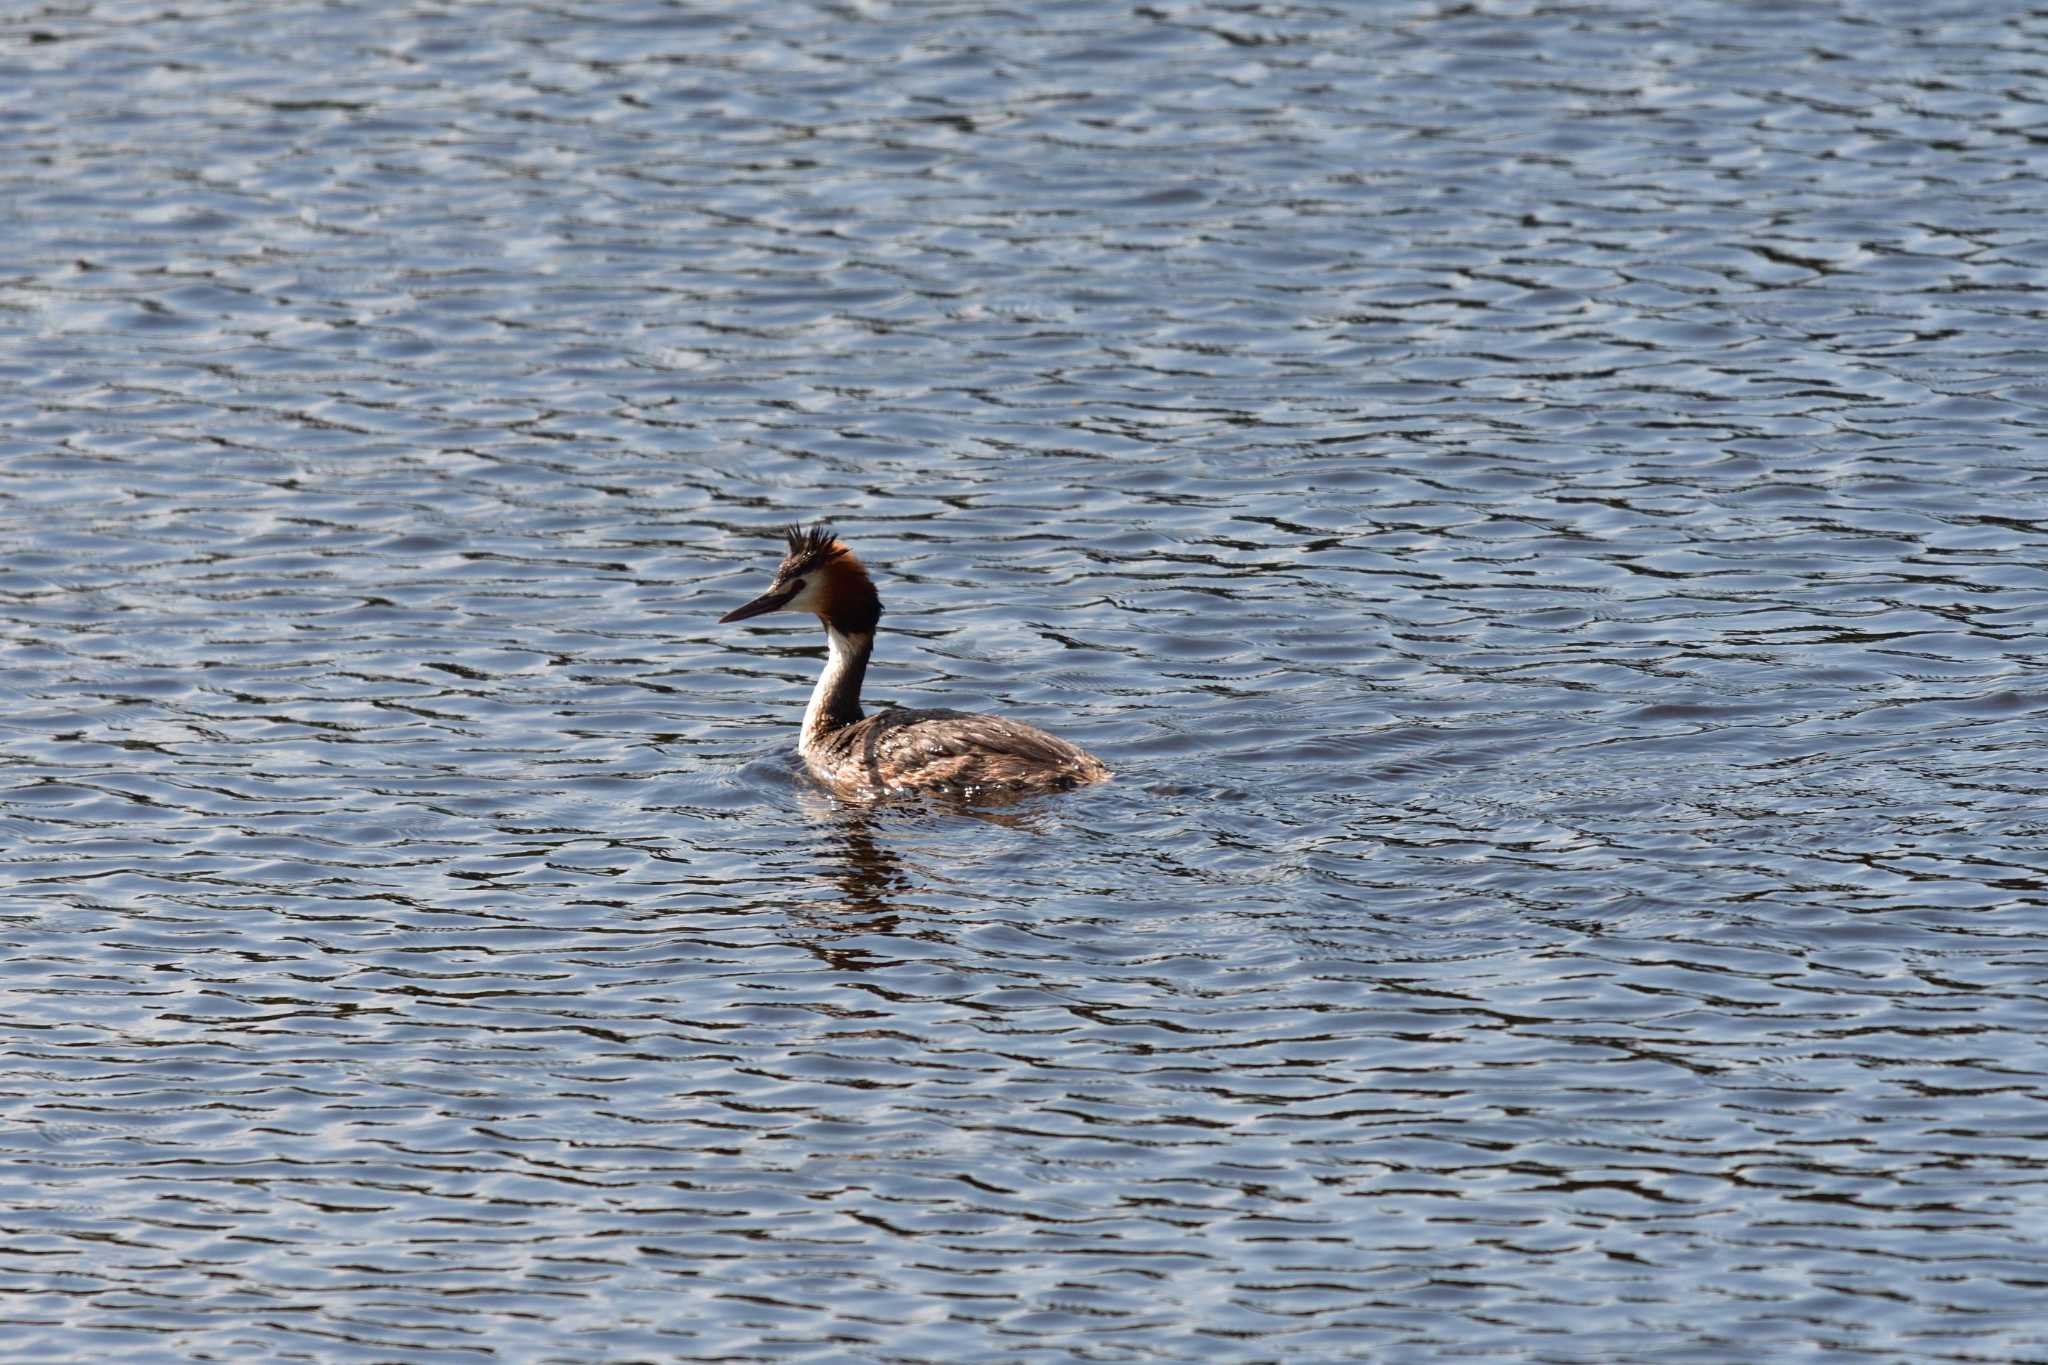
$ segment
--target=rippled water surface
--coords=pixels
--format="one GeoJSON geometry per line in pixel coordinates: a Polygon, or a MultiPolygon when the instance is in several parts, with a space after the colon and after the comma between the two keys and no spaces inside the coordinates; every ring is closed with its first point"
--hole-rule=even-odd
{"type": "Polygon", "coordinates": [[[2048,16],[2003,5],[405,4],[75,3],[0,16],[0,1099],[0,1321],[11,1360],[1976,1361],[2048,1358],[2048,806],[2041,798],[2048,554],[2048,16]],[[792,618],[713,624],[766,583],[782,521],[827,515],[872,564],[889,608],[869,700],[1004,710],[1087,744],[1119,770],[1108,786],[1000,810],[847,806],[806,783],[791,750],[822,638],[792,618]]]}

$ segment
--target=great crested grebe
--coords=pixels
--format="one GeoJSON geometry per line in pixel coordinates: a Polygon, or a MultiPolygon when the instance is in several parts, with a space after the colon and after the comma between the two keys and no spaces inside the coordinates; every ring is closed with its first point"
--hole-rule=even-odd
{"type": "Polygon", "coordinates": [[[796,524],[785,528],[789,548],[767,592],[720,618],[722,625],[785,609],[818,615],[827,633],[828,658],[803,717],[798,750],[811,774],[844,793],[867,796],[893,792],[1016,793],[1062,789],[1107,778],[1110,770],[1087,751],[1027,724],[998,717],[947,710],[889,709],[864,719],[859,697],[882,607],[865,567],[822,523],[807,530],[796,524]]]}

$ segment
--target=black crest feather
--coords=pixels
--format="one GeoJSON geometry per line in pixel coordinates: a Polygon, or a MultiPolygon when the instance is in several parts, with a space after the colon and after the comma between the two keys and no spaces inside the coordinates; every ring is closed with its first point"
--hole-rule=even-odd
{"type": "Polygon", "coordinates": [[[837,544],[834,530],[826,523],[818,523],[807,529],[797,522],[783,528],[788,544],[788,554],[784,562],[784,573],[791,574],[808,572],[847,553],[845,546],[837,544]]]}

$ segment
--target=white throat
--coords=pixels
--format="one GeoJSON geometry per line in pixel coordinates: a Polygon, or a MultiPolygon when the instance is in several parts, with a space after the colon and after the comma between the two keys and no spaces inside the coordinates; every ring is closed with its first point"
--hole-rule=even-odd
{"type": "Polygon", "coordinates": [[[803,719],[799,748],[807,751],[833,731],[860,718],[859,693],[873,642],[872,634],[843,634],[827,622],[828,658],[815,686],[803,719]]]}

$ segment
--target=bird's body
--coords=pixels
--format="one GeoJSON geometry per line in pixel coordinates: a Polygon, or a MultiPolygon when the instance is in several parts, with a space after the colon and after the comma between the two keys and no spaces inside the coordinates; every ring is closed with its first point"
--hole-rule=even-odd
{"type": "Polygon", "coordinates": [[[805,713],[797,749],[809,772],[844,794],[864,796],[916,791],[971,795],[1006,794],[1067,788],[1108,778],[1109,768],[1084,750],[1028,724],[995,716],[947,710],[890,709],[865,717],[859,698],[881,611],[879,597],[861,562],[823,526],[806,530],[788,527],[789,550],[768,592],[720,619],[727,623],[778,610],[804,610],[818,615],[827,633],[828,658],[805,713]]]}

